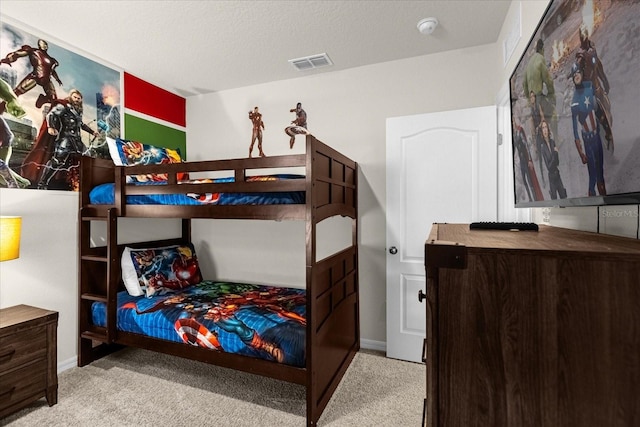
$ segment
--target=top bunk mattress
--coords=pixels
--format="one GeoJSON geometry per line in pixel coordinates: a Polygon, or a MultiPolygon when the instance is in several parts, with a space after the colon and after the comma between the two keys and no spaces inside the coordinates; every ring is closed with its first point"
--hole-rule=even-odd
{"type": "MultiPolygon", "coordinates": [[[[126,195],[126,204],[136,205],[254,205],[293,204],[305,204],[305,191],[292,191],[290,192],[235,193],[216,192],[173,194],[150,194],[126,195]]],[[[91,190],[89,196],[91,204],[114,204],[115,198],[115,183],[106,183],[97,186],[91,190]]],[[[278,174],[276,175],[256,176],[248,178],[247,181],[271,181],[295,179],[305,179],[304,175],[286,174],[278,174]]],[[[235,181],[233,177],[202,180],[193,180],[181,182],[190,184],[205,183],[230,183],[235,181]]],[[[160,186],[167,183],[165,181],[138,182],[134,185],[155,185],[160,186]]]]}

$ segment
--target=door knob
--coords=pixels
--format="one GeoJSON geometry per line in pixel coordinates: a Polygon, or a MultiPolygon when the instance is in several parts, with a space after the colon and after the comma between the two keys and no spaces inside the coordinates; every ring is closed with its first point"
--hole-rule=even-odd
{"type": "Polygon", "coordinates": [[[398,251],[396,247],[394,246],[393,246],[389,248],[389,253],[393,255],[397,254],[398,251]]]}
{"type": "Polygon", "coordinates": [[[419,302],[421,302],[428,296],[420,289],[418,293],[418,298],[419,302]]]}

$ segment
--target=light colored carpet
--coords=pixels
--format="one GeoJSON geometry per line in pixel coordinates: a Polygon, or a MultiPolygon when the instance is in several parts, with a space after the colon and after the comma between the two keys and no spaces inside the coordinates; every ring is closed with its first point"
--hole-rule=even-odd
{"type": "MultiPolygon", "coordinates": [[[[0,426],[79,426],[83,427],[122,426],[306,426],[305,387],[276,380],[138,349],[126,349],[81,368],[72,368],[60,374],[58,403],[49,408],[44,398],[24,410],[0,420],[0,426]]],[[[319,421],[319,426],[420,426],[425,389],[425,365],[389,359],[377,352],[361,351],[355,357],[319,421]]]]}

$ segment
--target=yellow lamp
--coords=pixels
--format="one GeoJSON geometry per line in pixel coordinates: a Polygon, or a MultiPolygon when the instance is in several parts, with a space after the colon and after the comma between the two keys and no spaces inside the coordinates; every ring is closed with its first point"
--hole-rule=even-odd
{"type": "Polygon", "coordinates": [[[21,217],[13,216],[0,216],[0,261],[3,261],[15,259],[19,257],[20,236],[21,230],[21,217]]]}

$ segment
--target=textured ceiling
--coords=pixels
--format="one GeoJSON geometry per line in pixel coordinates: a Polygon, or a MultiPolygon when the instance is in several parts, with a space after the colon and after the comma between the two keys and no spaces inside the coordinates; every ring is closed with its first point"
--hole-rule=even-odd
{"type": "Polygon", "coordinates": [[[328,72],[496,42],[511,0],[417,1],[203,1],[103,1],[99,0],[57,1],[1,0],[0,14],[25,24],[40,35],[52,35],[51,42],[64,42],[70,47],[84,51],[157,85],[185,96],[200,94],[303,76],[315,73],[328,72]],[[288,63],[290,59],[327,52],[334,66],[301,72],[288,63]],[[415,26],[419,19],[435,16],[441,22],[431,37],[420,34],[415,26]]]}

